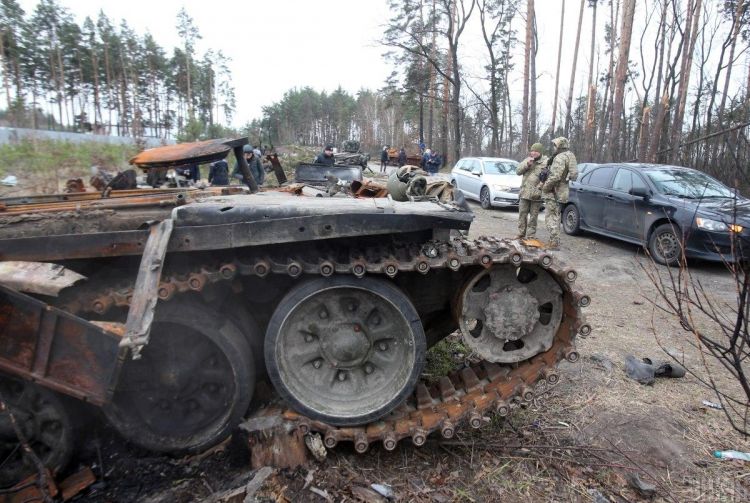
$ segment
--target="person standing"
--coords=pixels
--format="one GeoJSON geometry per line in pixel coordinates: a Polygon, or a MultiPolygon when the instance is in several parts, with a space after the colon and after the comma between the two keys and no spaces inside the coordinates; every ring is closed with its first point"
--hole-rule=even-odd
{"type": "Polygon", "coordinates": [[[552,144],[555,149],[547,177],[542,186],[542,195],[545,205],[545,222],[549,237],[548,249],[559,249],[560,243],[561,205],[567,203],[569,192],[569,181],[575,181],[578,175],[577,164],[575,156],[570,150],[569,141],[566,137],[559,137],[552,140],[552,144]]]}
{"type": "MultiPolygon", "coordinates": [[[[265,172],[262,167],[260,159],[255,156],[252,146],[248,145],[243,145],[243,154],[248,165],[251,174],[259,187],[263,184],[265,176],[265,172]]],[[[238,163],[236,163],[232,172],[232,178],[238,178],[242,180],[243,176],[238,163]]]]}
{"type": "Polygon", "coordinates": [[[407,155],[404,147],[402,147],[399,152],[398,157],[398,166],[401,167],[405,165],[407,161],[407,155]]]}
{"type": "Polygon", "coordinates": [[[326,145],[323,152],[317,155],[314,161],[315,164],[322,164],[328,166],[333,166],[335,162],[335,159],[333,151],[333,145],[326,145]]]}
{"type": "Polygon", "coordinates": [[[516,169],[516,175],[522,175],[522,180],[519,198],[518,232],[517,239],[530,239],[535,238],[537,227],[538,216],[541,204],[541,191],[539,187],[539,176],[547,161],[547,157],[543,155],[544,146],[540,143],[535,143],[530,148],[528,157],[519,163],[516,169]]]}
{"type": "Polygon", "coordinates": [[[431,154],[431,150],[429,148],[424,150],[420,164],[420,168],[428,172],[428,168],[427,164],[431,154]]]}
{"type": "Polygon", "coordinates": [[[380,173],[386,173],[387,171],[388,157],[388,147],[384,146],[381,152],[381,156],[380,161],[381,161],[380,168],[380,173]]]}

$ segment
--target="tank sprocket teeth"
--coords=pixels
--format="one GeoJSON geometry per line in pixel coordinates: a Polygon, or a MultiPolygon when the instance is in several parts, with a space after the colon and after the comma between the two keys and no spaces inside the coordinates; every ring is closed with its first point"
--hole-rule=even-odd
{"type": "Polygon", "coordinates": [[[411,439],[413,444],[419,447],[425,444],[427,437],[427,432],[421,428],[417,428],[412,434],[411,439]]]}
{"type": "Polygon", "coordinates": [[[176,294],[177,290],[176,286],[170,281],[165,282],[160,282],[157,292],[159,299],[164,301],[169,300],[176,294]]]}
{"type": "Polygon", "coordinates": [[[269,261],[264,259],[260,259],[262,260],[257,260],[253,266],[253,271],[256,276],[263,278],[268,275],[271,271],[271,265],[269,261]]]}
{"type": "Polygon", "coordinates": [[[385,434],[382,442],[385,450],[389,451],[393,451],[397,446],[398,440],[393,432],[389,432],[385,434]]]}
{"type": "Polygon", "coordinates": [[[576,303],[580,307],[588,307],[591,301],[590,297],[586,294],[582,292],[578,291],[572,291],[572,295],[576,303]]]}
{"type": "Polygon", "coordinates": [[[574,363],[578,361],[580,356],[578,352],[573,348],[569,348],[565,353],[565,359],[571,363],[574,363]]]}
{"type": "Polygon", "coordinates": [[[338,438],[339,436],[337,430],[327,430],[324,439],[324,445],[330,449],[335,448],[338,442],[338,438]]]}
{"type": "Polygon", "coordinates": [[[286,272],[290,277],[295,278],[299,277],[303,272],[303,266],[299,261],[295,260],[290,260],[286,267],[286,272]]]}
{"type": "Polygon", "coordinates": [[[363,259],[358,259],[352,263],[351,267],[351,271],[356,277],[361,278],[366,274],[367,270],[367,264],[363,259]]]}
{"type": "Polygon", "coordinates": [[[112,298],[108,295],[103,295],[94,299],[91,303],[91,311],[98,314],[104,314],[114,303],[112,298]]]}
{"type": "Polygon", "coordinates": [[[301,434],[306,434],[310,433],[311,429],[311,427],[310,422],[304,419],[300,420],[299,419],[298,426],[299,430],[301,434]]]}
{"type": "Polygon", "coordinates": [[[574,327],[577,333],[583,338],[588,337],[591,333],[592,329],[591,325],[586,322],[585,318],[581,315],[578,320],[576,320],[574,327]]]}
{"type": "Polygon", "coordinates": [[[324,260],[319,263],[318,267],[318,271],[321,276],[328,277],[332,275],[335,271],[335,267],[333,263],[327,260],[324,260]]]}
{"type": "Polygon", "coordinates": [[[190,289],[194,291],[200,291],[204,288],[208,281],[206,275],[202,273],[191,273],[188,278],[187,282],[190,289]]]}
{"type": "Polygon", "coordinates": [[[543,370],[541,375],[546,381],[550,385],[556,385],[559,381],[559,375],[552,369],[547,367],[543,370]]]}
{"type": "Polygon", "coordinates": [[[575,283],[576,279],[577,279],[578,275],[577,271],[573,269],[568,269],[564,271],[564,278],[566,282],[571,284],[575,283]]]}
{"type": "Polygon", "coordinates": [[[547,268],[551,267],[554,262],[554,258],[550,255],[546,253],[543,253],[539,258],[538,262],[543,268],[547,268]]]}
{"type": "Polygon", "coordinates": [[[369,446],[368,438],[365,433],[364,429],[360,429],[355,432],[354,437],[354,447],[356,451],[361,454],[367,451],[369,446]]]}
{"type": "Polygon", "coordinates": [[[511,408],[510,404],[504,401],[499,401],[495,406],[495,410],[497,414],[501,417],[504,417],[510,414],[511,410],[511,408]]]}
{"type": "Polygon", "coordinates": [[[455,427],[453,423],[449,420],[445,420],[441,425],[440,429],[440,433],[443,438],[448,439],[452,438],[455,433],[455,427]]]}
{"type": "Polygon", "coordinates": [[[524,401],[529,402],[533,401],[535,394],[533,388],[525,385],[521,387],[520,392],[520,396],[524,401]]]}

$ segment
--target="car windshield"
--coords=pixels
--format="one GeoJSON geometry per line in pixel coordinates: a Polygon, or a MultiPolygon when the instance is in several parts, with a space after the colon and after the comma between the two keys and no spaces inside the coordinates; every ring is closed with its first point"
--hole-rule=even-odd
{"type": "Polygon", "coordinates": [[[484,161],[485,173],[488,174],[516,174],[516,163],[507,162],[499,161],[484,161]]]}
{"type": "Polygon", "coordinates": [[[731,190],[716,180],[705,174],[700,172],[691,170],[669,169],[661,169],[659,170],[648,170],[644,172],[654,184],[659,192],[667,195],[671,195],[679,197],[695,199],[706,198],[733,198],[731,190]]]}

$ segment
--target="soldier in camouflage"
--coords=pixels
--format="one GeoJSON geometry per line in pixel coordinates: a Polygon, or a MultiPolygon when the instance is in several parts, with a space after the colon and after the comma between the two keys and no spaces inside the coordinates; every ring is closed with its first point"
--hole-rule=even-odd
{"type": "Polygon", "coordinates": [[[538,216],[541,203],[541,191],[539,187],[539,176],[547,161],[547,157],[543,155],[544,146],[540,143],[536,143],[531,146],[529,156],[519,163],[516,169],[516,173],[523,176],[521,186],[519,197],[519,207],[518,230],[517,239],[534,238],[536,233],[538,216]]]}
{"type": "Polygon", "coordinates": [[[549,236],[548,247],[554,249],[559,248],[560,244],[561,205],[567,203],[569,192],[568,182],[577,179],[578,173],[575,155],[569,149],[569,142],[567,138],[559,137],[552,140],[555,151],[548,175],[542,186],[542,196],[544,200],[546,213],[545,220],[549,236]]]}

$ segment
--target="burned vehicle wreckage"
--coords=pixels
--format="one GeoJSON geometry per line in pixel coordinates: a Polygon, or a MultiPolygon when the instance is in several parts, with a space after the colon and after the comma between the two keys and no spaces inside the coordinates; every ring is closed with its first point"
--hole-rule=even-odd
{"type": "MultiPolygon", "coordinates": [[[[226,438],[247,415],[270,415],[301,434],[319,432],[327,448],[348,440],[361,453],[376,441],[391,451],[402,438],[421,446],[431,432],[449,438],[461,424],[479,427],[488,413],[507,414],[516,403],[534,398],[536,386],[557,382],[556,366],[562,359],[577,360],[574,339],[591,331],[580,312],[590,299],[575,287],[576,273],[541,248],[492,237],[469,240],[464,235],[474,216],[467,209],[435,199],[401,202],[385,197],[300,197],[285,189],[254,192],[232,186],[203,189],[150,189],[114,192],[106,199],[95,193],[8,198],[0,202],[0,391],[32,447],[50,468],[61,468],[73,451],[73,410],[83,401],[98,408],[122,437],[149,450],[171,454],[201,452],[226,438]],[[481,361],[429,382],[420,380],[427,349],[456,330],[481,361]],[[257,380],[268,379],[278,396],[261,410],[249,408],[257,380]]],[[[242,146],[242,140],[214,141],[142,152],[134,161],[141,167],[174,164],[181,160],[208,162],[242,146]]],[[[4,483],[29,471],[30,466],[4,414],[0,418],[0,451],[4,483]]]]}

